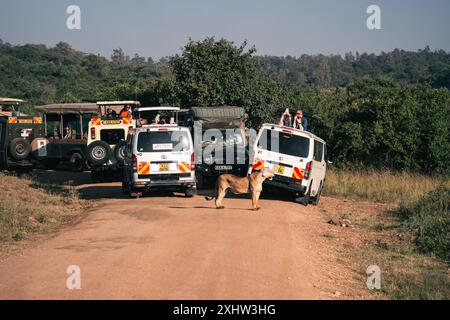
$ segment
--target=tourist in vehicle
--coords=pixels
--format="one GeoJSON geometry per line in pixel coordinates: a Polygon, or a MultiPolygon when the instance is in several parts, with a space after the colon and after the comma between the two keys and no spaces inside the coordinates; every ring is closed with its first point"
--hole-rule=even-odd
{"type": "Polygon", "coordinates": [[[121,110],[119,113],[120,117],[123,118],[131,118],[131,113],[130,109],[131,109],[129,105],[125,105],[121,110]]]}
{"type": "Polygon", "coordinates": [[[106,117],[107,119],[111,119],[112,118],[112,114],[113,110],[111,108],[107,108],[106,113],[106,117]]]}
{"type": "Polygon", "coordinates": [[[64,135],[63,139],[71,139],[72,137],[72,129],[70,127],[66,127],[64,131],[64,135]]]}
{"type": "Polygon", "coordinates": [[[291,116],[289,112],[289,108],[286,108],[281,116],[280,121],[279,119],[279,124],[280,126],[284,126],[291,127],[292,125],[292,121],[291,116]]]}
{"type": "Polygon", "coordinates": [[[303,111],[299,109],[300,110],[297,110],[294,120],[293,127],[300,130],[307,131],[307,120],[304,116],[303,118],[303,111]]]}

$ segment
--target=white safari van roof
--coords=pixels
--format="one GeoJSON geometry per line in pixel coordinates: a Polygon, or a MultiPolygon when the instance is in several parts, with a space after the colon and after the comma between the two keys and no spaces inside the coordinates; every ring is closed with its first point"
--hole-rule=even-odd
{"type": "Polygon", "coordinates": [[[102,106],[122,105],[132,104],[135,105],[140,105],[140,102],[138,101],[127,100],[125,101],[99,101],[98,100],[97,105],[102,106]]]}
{"type": "Polygon", "coordinates": [[[0,97],[0,104],[19,104],[25,102],[21,99],[11,98],[0,97]]]}
{"type": "Polygon", "coordinates": [[[298,135],[306,136],[310,138],[315,139],[325,144],[327,143],[322,139],[312,133],[311,132],[293,128],[291,127],[281,126],[276,124],[272,124],[264,123],[261,127],[262,130],[264,128],[269,129],[275,129],[283,131],[283,130],[287,131],[286,130],[298,135]]]}
{"type": "Polygon", "coordinates": [[[140,107],[135,110],[139,111],[180,111],[180,109],[179,107],[163,106],[157,106],[153,107],[140,107]]]}

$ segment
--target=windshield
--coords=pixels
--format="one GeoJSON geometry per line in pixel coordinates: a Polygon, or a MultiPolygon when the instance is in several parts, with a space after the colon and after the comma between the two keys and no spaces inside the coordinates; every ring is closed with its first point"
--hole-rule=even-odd
{"type": "Polygon", "coordinates": [[[309,147],[310,139],[305,137],[300,136],[282,132],[264,129],[259,139],[258,143],[258,147],[262,149],[287,155],[304,158],[308,157],[309,153],[309,147]]]}
{"type": "Polygon", "coordinates": [[[202,136],[202,142],[201,142],[203,146],[211,144],[221,144],[225,146],[244,145],[244,138],[241,129],[221,129],[223,130],[215,129],[211,129],[204,132],[202,136]]]}
{"type": "Polygon", "coordinates": [[[137,152],[155,152],[178,151],[188,151],[190,148],[190,140],[187,131],[153,131],[151,132],[143,132],[139,133],[137,145],[137,152]]]}

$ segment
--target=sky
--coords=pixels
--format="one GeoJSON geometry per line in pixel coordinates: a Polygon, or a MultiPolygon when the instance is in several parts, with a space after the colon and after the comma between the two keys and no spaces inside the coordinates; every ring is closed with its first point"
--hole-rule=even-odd
{"type": "Polygon", "coordinates": [[[296,0],[98,0],[0,0],[0,39],[15,45],[30,43],[52,46],[62,40],[78,50],[110,57],[114,49],[121,48],[129,55],[137,54],[155,59],[179,53],[189,39],[198,40],[211,36],[233,40],[238,46],[246,39],[250,45],[255,46],[259,55],[296,56],[303,54],[343,54],[347,52],[361,52],[378,53],[396,48],[407,50],[423,49],[428,45],[433,49],[443,49],[450,52],[450,0],[314,0],[308,1],[296,0]],[[81,12],[81,30],[69,30],[66,26],[67,15],[66,10],[69,5],[79,5],[81,12]],[[368,5],[377,4],[381,10],[381,30],[369,30],[366,25],[368,5]]]}

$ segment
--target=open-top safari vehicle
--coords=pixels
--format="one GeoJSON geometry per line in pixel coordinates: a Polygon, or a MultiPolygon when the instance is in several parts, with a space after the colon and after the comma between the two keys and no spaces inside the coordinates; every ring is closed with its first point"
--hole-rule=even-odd
{"type": "Polygon", "coordinates": [[[129,130],[136,127],[136,121],[133,116],[135,109],[140,105],[140,101],[101,101],[97,103],[98,112],[89,122],[88,126],[87,149],[87,158],[91,171],[91,176],[94,181],[101,181],[107,176],[122,175],[124,156],[124,151],[129,130]]]}
{"type": "Polygon", "coordinates": [[[52,104],[35,107],[41,114],[43,119],[45,130],[45,151],[45,158],[40,161],[47,168],[52,169],[56,168],[59,164],[69,164],[72,171],[84,171],[87,167],[87,142],[88,124],[92,117],[97,114],[98,110],[96,103],[70,103],[68,104],[52,104]]]}
{"type": "Polygon", "coordinates": [[[24,100],[11,98],[0,98],[0,170],[15,170],[21,172],[27,172],[32,170],[34,165],[34,160],[44,156],[43,151],[43,145],[46,140],[41,138],[44,134],[44,130],[41,118],[37,116],[30,116],[20,112],[20,105],[24,100]]]}

